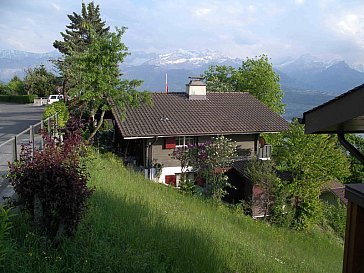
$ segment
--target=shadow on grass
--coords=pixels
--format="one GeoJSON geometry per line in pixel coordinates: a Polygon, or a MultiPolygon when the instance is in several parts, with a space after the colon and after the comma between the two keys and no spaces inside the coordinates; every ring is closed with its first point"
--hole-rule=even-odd
{"type": "Polygon", "coordinates": [[[165,212],[149,208],[142,198],[138,199],[128,199],[116,196],[98,189],[94,194],[90,207],[89,216],[79,230],[87,254],[83,258],[95,263],[88,268],[99,269],[94,272],[226,272],[227,268],[219,257],[214,243],[204,234],[199,231],[178,226],[173,226],[165,215],[169,213],[167,203],[165,212]],[[92,252],[89,251],[91,246],[92,252]]]}
{"type": "Polygon", "coordinates": [[[165,215],[169,213],[167,203],[165,212],[149,208],[142,198],[136,199],[127,199],[127,197],[120,197],[98,189],[93,195],[88,215],[81,225],[76,238],[71,248],[64,246],[65,255],[72,257],[64,268],[70,268],[76,259],[79,265],[76,271],[81,272],[201,272],[231,272],[219,255],[218,247],[212,239],[196,230],[171,224],[165,215]],[[77,253],[68,253],[73,251],[77,249],[77,253]]]}

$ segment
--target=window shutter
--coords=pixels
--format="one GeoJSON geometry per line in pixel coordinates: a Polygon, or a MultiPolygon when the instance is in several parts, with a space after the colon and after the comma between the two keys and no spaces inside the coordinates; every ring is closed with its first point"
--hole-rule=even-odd
{"type": "Polygon", "coordinates": [[[165,149],[174,149],[176,146],[176,139],[173,137],[168,137],[170,138],[165,138],[165,149]]]}
{"type": "Polygon", "coordinates": [[[165,183],[171,185],[176,186],[176,175],[166,175],[165,178],[165,183]]]}

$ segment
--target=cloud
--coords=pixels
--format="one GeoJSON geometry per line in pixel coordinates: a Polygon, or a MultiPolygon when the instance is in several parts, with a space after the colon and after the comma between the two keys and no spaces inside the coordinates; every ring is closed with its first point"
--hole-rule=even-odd
{"type": "Polygon", "coordinates": [[[305,3],[305,0],[295,0],[295,3],[301,5],[305,3]]]}
{"type": "Polygon", "coordinates": [[[352,36],[361,36],[361,31],[364,31],[363,26],[364,28],[364,17],[359,17],[358,15],[354,14],[348,14],[341,18],[336,25],[338,31],[342,34],[352,36]]]}
{"type": "Polygon", "coordinates": [[[207,8],[199,8],[201,9],[197,9],[193,12],[198,16],[203,16],[208,15],[211,11],[211,9],[207,8]]]}
{"type": "MultiPolygon", "coordinates": [[[[319,0],[315,1],[295,0],[264,0],[260,1],[248,0],[228,0],[224,1],[210,0],[149,1],[145,0],[136,1],[130,0],[96,0],[95,4],[100,4],[102,18],[109,26],[125,26],[129,28],[122,39],[131,50],[151,50],[163,52],[179,48],[199,50],[205,48],[216,49],[234,57],[254,56],[264,53],[274,57],[304,54],[342,56],[354,59],[364,45],[363,22],[364,7],[362,1],[319,0]]],[[[26,0],[2,0],[0,11],[0,46],[8,48],[40,52],[53,50],[52,44],[55,39],[61,39],[60,32],[64,31],[69,22],[67,15],[73,12],[81,13],[81,2],[72,0],[26,0]]]]}

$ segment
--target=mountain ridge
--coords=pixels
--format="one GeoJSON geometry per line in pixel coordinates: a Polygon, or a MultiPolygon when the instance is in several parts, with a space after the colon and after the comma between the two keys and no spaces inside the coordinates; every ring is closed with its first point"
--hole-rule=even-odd
{"type": "MultiPolygon", "coordinates": [[[[215,50],[206,49],[200,51],[179,49],[174,51],[160,54],[151,52],[136,51],[127,56],[121,66],[123,74],[128,78],[136,78],[144,80],[144,85],[141,89],[147,89],[156,90],[164,86],[165,73],[173,75],[170,79],[172,89],[182,89],[187,80],[186,75],[198,75],[202,73],[211,65],[227,65],[235,67],[239,67],[244,59],[228,57],[215,50]],[[152,74],[155,79],[152,79],[152,74]]],[[[292,89],[305,89],[331,93],[337,95],[354,87],[364,82],[364,73],[360,71],[361,65],[352,66],[341,60],[324,61],[319,58],[309,54],[305,54],[297,58],[288,58],[285,62],[273,65],[274,71],[280,75],[281,79],[281,85],[286,86],[292,89]],[[358,66],[358,70],[354,69],[358,66]]],[[[61,56],[57,51],[53,51],[44,53],[37,53],[15,50],[0,50],[0,80],[5,82],[11,79],[16,73],[20,78],[24,76],[26,68],[36,66],[42,64],[51,70],[55,71],[49,59],[55,59],[61,56]]]]}

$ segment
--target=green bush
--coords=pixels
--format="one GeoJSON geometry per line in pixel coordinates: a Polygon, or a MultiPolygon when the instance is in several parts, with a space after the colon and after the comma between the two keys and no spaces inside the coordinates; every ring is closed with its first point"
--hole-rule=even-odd
{"type": "Polygon", "coordinates": [[[5,256],[8,251],[7,242],[7,237],[9,236],[9,232],[11,227],[10,218],[10,210],[12,209],[5,209],[4,207],[0,206],[0,268],[3,263],[5,256]]]}
{"type": "Polygon", "coordinates": [[[58,113],[58,124],[60,128],[66,127],[65,126],[69,118],[69,112],[67,107],[63,101],[58,101],[46,106],[46,107],[43,113],[43,119],[46,119],[56,113],[58,113]]]}
{"type": "Polygon", "coordinates": [[[342,204],[341,204],[339,200],[338,199],[336,204],[331,204],[327,202],[322,202],[323,208],[322,213],[323,211],[323,220],[321,224],[325,227],[325,225],[328,226],[333,229],[336,234],[342,238],[344,238],[346,225],[346,206],[342,204]]]}
{"type": "Polygon", "coordinates": [[[24,104],[29,103],[34,103],[34,99],[37,98],[37,95],[0,95],[0,102],[8,102],[24,104]]]}

